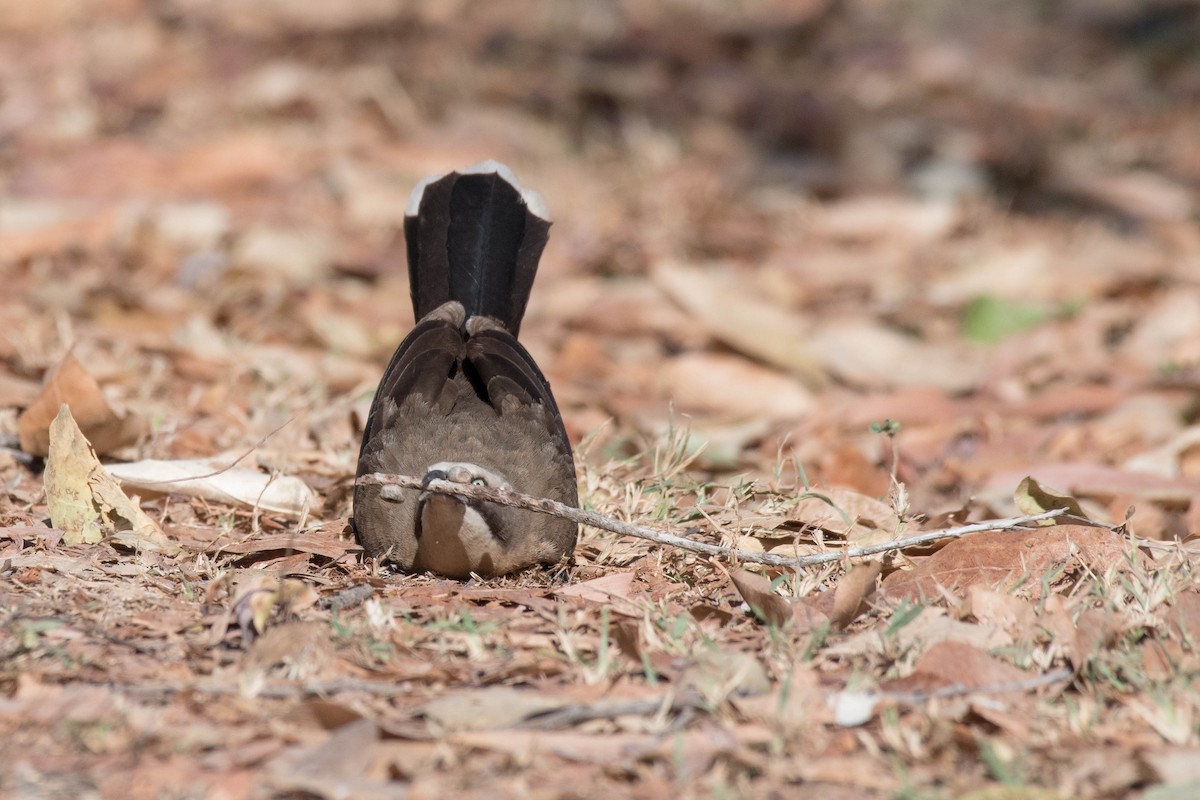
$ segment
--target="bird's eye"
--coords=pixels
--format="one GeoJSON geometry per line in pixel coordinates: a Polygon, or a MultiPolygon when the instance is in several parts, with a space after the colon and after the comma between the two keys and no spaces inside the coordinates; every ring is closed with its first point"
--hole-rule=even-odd
{"type": "Polygon", "coordinates": [[[480,477],[476,477],[471,480],[471,484],[477,486],[486,486],[487,482],[485,478],[480,477]]]}

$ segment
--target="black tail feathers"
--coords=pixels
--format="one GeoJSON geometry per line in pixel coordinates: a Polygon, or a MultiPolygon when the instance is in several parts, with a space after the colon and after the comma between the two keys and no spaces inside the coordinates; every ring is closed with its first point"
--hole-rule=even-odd
{"type": "Polygon", "coordinates": [[[405,226],[412,300],[417,320],[450,299],[464,304],[468,317],[481,314],[498,320],[515,336],[518,332],[550,226],[542,199],[533,192],[523,191],[512,172],[502,164],[489,160],[466,170],[424,180],[415,188],[406,211],[405,226]]]}

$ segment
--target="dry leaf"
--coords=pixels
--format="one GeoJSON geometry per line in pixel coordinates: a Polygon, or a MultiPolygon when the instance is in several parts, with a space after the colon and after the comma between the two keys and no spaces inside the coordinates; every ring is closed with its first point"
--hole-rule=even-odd
{"type": "Polygon", "coordinates": [[[788,519],[800,524],[842,536],[857,545],[868,545],[896,538],[901,523],[894,508],[888,504],[850,489],[838,487],[832,487],[818,492],[807,492],[793,508],[788,519]]]}
{"type": "Polygon", "coordinates": [[[107,475],[75,422],[67,405],[63,404],[50,427],[50,447],[45,474],[47,501],[53,525],[64,532],[64,541],[69,544],[95,543],[106,537],[112,537],[125,546],[175,552],[179,548],[165,536],[157,523],[146,515],[137,504],[128,498],[113,479],[107,475]]]}
{"type": "Polygon", "coordinates": [[[634,574],[628,571],[617,572],[584,582],[563,587],[556,590],[555,595],[562,597],[578,597],[586,600],[603,604],[611,604],[614,598],[628,599],[633,584],[634,574]]]}
{"type": "Polygon", "coordinates": [[[294,622],[270,627],[254,640],[247,654],[246,663],[250,668],[266,669],[285,664],[291,677],[306,678],[320,674],[334,659],[334,650],[330,640],[330,632],[328,624],[317,622],[294,622]]]}
{"type": "Polygon", "coordinates": [[[993,687],[1016,683],[1030,677],[1027,673],[988,654],[969,644],[956,641],[944,641],[933,644],[917,661],[913,671],[909,676],[885,683],[883,687],[888,691],[917,692],[926,692],[953,686],[965,688],[993,687]]]}
{"type": "Polygon", "coordinates": [[[962,392],[977,387],[988,367],[983,351],[963,343],[922,341],[902,333],[874,319],[863,318],[825,322],[808,336],[809,346],[826,370],[850,383],[866,387],[901,387],[934,386],[950,392],[962,392]]]}
{"type": "Polygon", "coordinates": [[[782,627],[792,620],[792,609],[788,601],[774,592],[770,581],[761,575],[738,569],[729,571],[730,578],[746,603],[760,620],[777,627],[782,627]]]}
{"type": "Polygon", "coordinates": [[[971,585],[968,593],[969,613],[980,622],[1004,630],[1016,640],[1033,634],[1037,616],[1034,607],[1026,600],[1008,593],[997,591],[980,584],[971,585]]]}
{"type": "Polygon", "coordinates": [[[30,454],[45,456],[49,453],[50,427],[63,404],[69,406],[78,426],[97,453],[107,453],[135,442],[144,430],[144,420],[132,414],[121,416],[115,413],[106,400],[98,383],[85,369],[72,352],[68,352],[58,364],[48,372],[38,397],[21,415],[18,421],[21,449],[30,454]]]}
{"type": "Polygon", "coordinates": [[[658,382],[681,410],[718,413],[734,418],[766,418],[777,420],[801,417],[813,407],[813,395],[794,379],[737,356],[708,353],[687,353],[668,360],[658,374],[658,382]]]}
{"type": "Polygon", "coordinates": [[[994,474],[988,481],[985,491],[996,490],[1008,493],[1008,488],[1031,472],[1039,482],[1056,486],[1073,496],[1106,498],[1128,495],[1173,506],[1184,507],[1200,494],[1200,480],[1138,472],[1099,464],[1075,463],[1049,464],[1019,473],[1005,472],[994,474]]]}
{"type": "MultiPolygon", "coordinates": [[[[1030,476],[1026,476],[1020,483],[1014,493],[1014,502],[1022,513],[1031,515],[1057,509],[1066,509],[1069,514],[1083,518],[1087,516],[1083,511],[1075,498],[1048,489],[1042,486],[1030,476]]],[[[1043,526],[1055,525],[1056,519],[1047,519],[1037,522],[1043,526]]]]}
{"type": "Polygon", "coordinates": [[[1076,525],[1059,525],[1034,531],[984,532],[952,541],[932,556],[920,560],[915,570],[893,572],[882,583],[888,598],[936,598],[945,590],[960,594],[975,583],[1000,588],[1021,578],[1035,586],[1052,569],[1078,558],[1082,563],[1100,572],[1125,561],[1125,540],[1118,534],[1106,529],[1076,525]]]}
{"type": "Polygon", "coordinates": [[[743,695],[758,695],[770,691],[771,683],[760,661],[751,653],[721,650],[702,650],[696,657],[695,663],[687,668],[680,679],[684,685],[692,686],[715,701],[730,694],[743,695]]]}
{"type": "Polygon", "coordinates": [[[563,701],[543,693],[496,686],[482,689],[456,691],[424,705],[420,710],[423,715],[444,730],[477,730],[509,727],[529,717],[566,705],[563,701]]]}
{"type": "Polygon", "coordinates": [[[867,561],[854,564],[846,574],[838,581],[835,591],[833,609],[829,616],[831,624],[835,629],[843,629],[869,608],[869,599],[875,592],[882,567],[880,561],[867,561]]]}
{"type": "Polygon", "coordinates": [[[652,276],[655,283],[673,300],[693,316],[712,336],[733,349],[789,372],[811,387],[819,387],[825,383],[825,375],[807,346],[807,328],[797,316],[770,302],[753,296],[746,288],[744,281],[712,269],[698,269],[677,264],[663,263],[656,267],[652,276]]]}
{"type": "Polygon", "coordinates": [[[314,493],[301,479],[291,476],[272,475],[240,467],[231,467],[217,458],[172,461],[150,460],[106,466],[108,473],[124,484],[146,492],[158,494],[174,494],[245,506],[290,516],[300,516],[317,503],[314,493]]]}

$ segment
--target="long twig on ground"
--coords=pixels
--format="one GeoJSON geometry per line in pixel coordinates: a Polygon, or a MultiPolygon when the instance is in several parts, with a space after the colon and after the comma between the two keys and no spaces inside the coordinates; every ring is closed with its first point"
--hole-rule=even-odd
{"type": "Polygon", "coordinates": [[[877,544],[797,557],[743,550],[695,541],[654,529],[628,523],[590,511],[578,509],[559,502],[504,489],[454,483],[443,480],[434,480],[425,485],[420,478],[384,473],[372,473],[358,477],[356,484],[390,486],[467,497],[551,515],[622,535],[634,537],[701,554],[736,558],[742,561],[795,569],[811,567],[850,558],[857,558],[963,536],[975,532],[1018,529],[1065,514],[1067,509],[1056,509],[1036,514],[987,521],[936,531],[932,531],[877,544]]]}
{"type": "Polygon", "coordinates": [[[955,684],[928,691],[902,692],[885,691],[879,692],[879,697],[899,702],[916,705],[924,703],[932,699],[939,698],[965,697],[1016,692],[1024,692],[1069,680],[1075,674],[1073,670],[1064,668],[1025,679],[1000,683],[982,685],[973,687],[960,684],[955,684]]]}

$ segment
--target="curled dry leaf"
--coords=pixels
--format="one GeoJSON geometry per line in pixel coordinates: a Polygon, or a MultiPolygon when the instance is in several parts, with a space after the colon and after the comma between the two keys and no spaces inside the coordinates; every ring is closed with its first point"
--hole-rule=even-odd
{"type": "Polygon", "coordinates": [[[231,467],[217,459],[171,460],[146,460],[125,464],[116,464],[106,467],[108,473],[125,484],[146,492],[161,494],[175,494],[240,505],[290,516],[299,516],[316,503],[315,493],[298,477],[273,475],[239,467],[231,467]]]}
{"type": "MultiPolygon", "coordinates": [[[[1014,493],[1014,501],[1021,512],[1025,514],[1036,514],[1046,511],[1065,508],[1069,514],[1085,518],[1087,517],[1075,498],[1044,487],[1030,476],[1026,476],[1020,483],[1014,493]]],[[[1046,526],[1055,525],[1056,519],[1040,520],[1039,525],[1046,526]]]]}
{"type": "Polygon", "coordinates": [[[788,601],[774,592],[770,581],[764,576],[739,569],[729,571],[730,578],[742,597],[756,617],[770,625],[782,627],[792,620],[792,608],[788,601]]]}
{"type": "Polygon", "coordinates": [[[144,420],[135,414],[119,415],[111,408],[98,383],[86,370],[73,353],[68,352],[59,363],[48,372],[38,396],[18,418],[18,431],[22,450],[33,455],[45,456],[49,453],[51,425],[63,405],[69,406],[77,425],[97,453],[108,453],[135,442],[145,429],[144,420]]]}
{"type": "Polygon", "coordinates": [[[869,608],[869,599],[875,593],[882,566],[879,561],[868,561],[855,564],[839,581],[835,590],[833,607],[830,617],[831,625],[837,629],[843,629],[869,608]]]}
{"type": "Polygon", "coordinates": [[[130,547],[175,552],[178,548],[164,534],[156,522],[145,514],[136,503],[124,494],[118,484],[105,471],[74,419],[67,405],[63,404],[50,427],[50,444],[45,476],[47,503],[53,525],[64,532],[64,541],[69,544],[96,543],[107,537],[112,537],[118,542],[130,547]]]}

